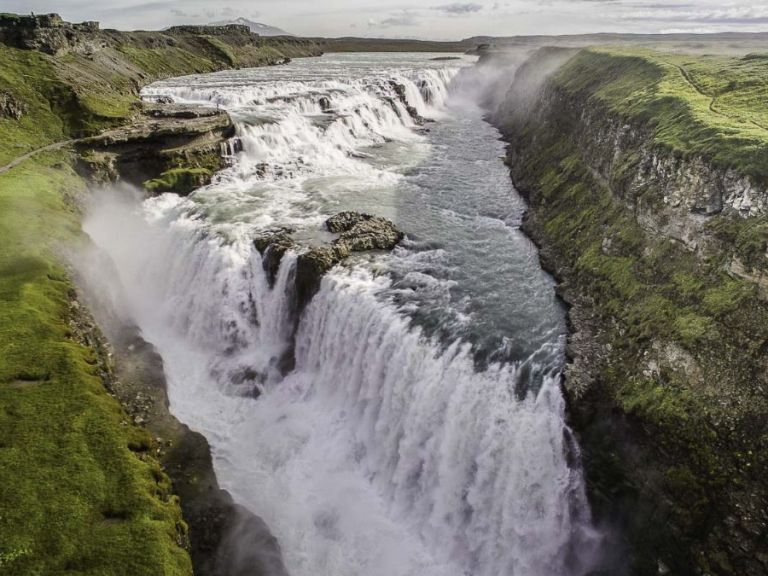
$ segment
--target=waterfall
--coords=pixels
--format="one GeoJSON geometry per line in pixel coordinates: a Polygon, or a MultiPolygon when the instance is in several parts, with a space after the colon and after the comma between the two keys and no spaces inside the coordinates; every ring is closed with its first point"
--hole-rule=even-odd
{"type": "Polygon", "coordinates": [[[208,188],[186,198],[164,195],[133,206],[104,197],[93,205],[85,224],[86,232],[115,260],[131,314],[164,359],[174,415],[209,438],[220,483],[241,503],[265,519],[279,541],[292,576],[508,576],[577,576],[586,573],[600,537],[593,531],[580,470],[568,463],[579,456],[565,424],[558,368],[534,366],[542,381],[520,394],[519,382],[541,355],[477,368],[470,345],[464,341],[438,342],[396,304],[385,255],[332,270],[299,319],[291,303],[296,254],[283,257],[274,286],[270,287],[260,255],[251,242],[256,231],[275,224],[298,226],[311,233],[330,209],[315,197],[349,177],[357,190],[398,180],[402,175],[366,161],[361,150],[394,142],[421,146],[424,138],[407,106],[423,117],[441,118],[455,69],[428,69],[406,74],[398,72],[353,79],[246,81],[212,75],[192,84],[161,83],[146,90],[147,95],[170,95],[178,101],[214,102],[232,109],[242,146],[235,163],[208,188]],[[286,372],[280,361],[287,352],[295,355],[295,368],[286,372]],[[336,179],[324,189],[316,182],[322,177],[336,179]]]}

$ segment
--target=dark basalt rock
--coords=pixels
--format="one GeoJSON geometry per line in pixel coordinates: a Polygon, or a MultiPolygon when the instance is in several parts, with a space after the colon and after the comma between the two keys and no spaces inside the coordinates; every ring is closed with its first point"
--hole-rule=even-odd
{"type": "Polygon", "coordinates": [[[337,214],[326,221],[328,231],[341,234],[336,244],[343,245],[350,251],[385,250],[392,250],[403,237],[402,232],[397,229],[392,222],[384,218],[362,213],[348,211],[337,214]]]}
{"type": "Polygon", "coordinates": [[[306,249],[292,238],[293,229],[285,228],[266,231],[254,239],[254,246],[263,256],[263,264],[270,283],[274,283],[283,255],[290,250],[298,252],[295,281],[296,310],[300,312],[318,290],[323,274],[348,257],[353,252],[376,250],[391,250],[401,241],[404,235],[392,222],[385,218],[352,211],[346,211],[335,215],[327,220],[325,224],[327,231],[340,235],[330,243],[306,249]]]}
{"type": "Polygon", "coordinates": [[[280,263],[284,254],[289,250],[296,249],[296,243],[290,236],[295,230],[285,227],[277,229],[266,231],[254,239],[254,246],[263,256],[262,260],[264,271],[266,272],[270,286],[272,287],[276,278],[280,263]]]}
{"type": "Polygon", "coordinates": [[[401,103],[404,105],[408,113],[416,123],[420,125],[424,123],[425,119],[419,115],[416,109],[408,103],[405,90],[405,86],[392,80],[389,85],[392,87],[401,103]]]}

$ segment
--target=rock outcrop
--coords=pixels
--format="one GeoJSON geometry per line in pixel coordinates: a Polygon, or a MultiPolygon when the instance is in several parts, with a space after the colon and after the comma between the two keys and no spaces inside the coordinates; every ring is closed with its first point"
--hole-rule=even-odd
{"type": "Polygon", "coordinates": [[[78,145],[81,155],[80,166],[82,172],[92,180],[99,182],[122,180],[143,188],[152,193],[171,192],[187,194],[196,188],[209,184],[213,174],[227,165],[222,152],[235,133],[234,126],[227,112],[214,108],[155,102],[144,104],[131,123],[82,140],[78,145]]]}
{"type": "Polygon", "coordinates": [[[293,230],[288,228],[266,231],[254,239],[254,244],[263,257],[263,265],[271,282],[274,282],[282,258],[289,250],[297,253],[295,284],[296,306],[297,311],[301,311],[318,289],[323,275],[334,266],[349,257],[351,253],[375,250],[391,250],[401,241],[404,235],[391,221],[381,217],[350,211],[346,211],[337,214],[328,219],[325,224],[327,231],[337,235],[332,241],[318,245],[306,247],[292,238],[293,230]]]}
{"type": "Polygon", "coordinates": [[[0,118],[10,118],[16,120],[20,120],[27,111],[27,106],[24,102],[20,101],[11,94],[7,92],[0,92],[0,118]]]}
{"type": "Polygon", "coordinates": [[[410,105],[407,99],[405,86],[391,79],[390,85],[395,92],[399,101],[400,101],[416,124],[423,125],[425,120],[418,112],[415,107],[410,105]]]}
{"type": "Polygon", "coordinates": [[[63,21],[59,14],[31,15],[0,14],[0,42],[15,47],[27,50],[36,50],[52,55],[61,55],[71,51],[83,53],[92,53],[96,50],[106,45],[104,39],[99,37],[99,24],[95,22],[71,23],[63,21]]]}

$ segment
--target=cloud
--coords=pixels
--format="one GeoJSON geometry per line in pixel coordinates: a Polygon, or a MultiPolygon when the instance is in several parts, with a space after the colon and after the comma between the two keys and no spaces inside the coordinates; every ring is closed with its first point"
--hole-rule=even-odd
{"type": "Polygon", "coordinates": [[[480,11],[484,8],[481,4],[473,3],[461,3],[457,2],[457,3],[446,4],[433,7],[433,9],[446,13],[446,14],[457,15],[475,13],[480,11]]]}
{"type": "Polygon", "coordinates": [[[188,17],[189,15],[183,10],[175,8],[174,8],[169,11],[173,14],[173,15],[181,17],[188,17]]]}
{"type": "Polygon", "coordinates": [[[768,4],[755,5],[727,4],[716,7],[701,7],[691,4],[680,4],[664,5],[654,4],[627,13],[624,19],[638,21],[648,21],[711,24],[763,24],[768,23],[768,4]]]}
{"type": "Polygon", "coordinates": [[[389,27],[416,26],[420,25],[420,20],[417,14],[411,11],[405,10],[402,13],[394,14],[378,22],[370,19],[368,23],[369,27],[378,26],[386,28],[389,27]]]}

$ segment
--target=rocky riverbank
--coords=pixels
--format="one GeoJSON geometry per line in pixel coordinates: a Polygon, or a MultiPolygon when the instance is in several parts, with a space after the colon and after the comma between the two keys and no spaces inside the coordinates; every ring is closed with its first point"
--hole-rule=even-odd
{"type": "MultiPolygon", "coordinates": [[[[178,421],[170,412],[162,359],[151,344],[145,341],[135,325],[116,311],[104,292],[91,283],[92,279],[80,278],[79,285],[83,288],[85,308],[81,308],[79,325],[89,328],[80,331],[88,335],[89,342],[103,352],[105,381],[109,392],[119,400],[132,424],[145,432],[135,437],[133,450],[147,455],[160,462],[172,485],[173,492],[178,498],[185,524],[181,542],[189,551],[196,576],[239,576],[286,575],[278,543],[260,519],[234,502],[229,493],[219,487],[213,467],[209,445],[203,436],[178,421]],[[93,312],[94,324],[88,311],[93,312]]],[[[104,265],[103,275],[110,275],[110,266],[104,265]]]]}

